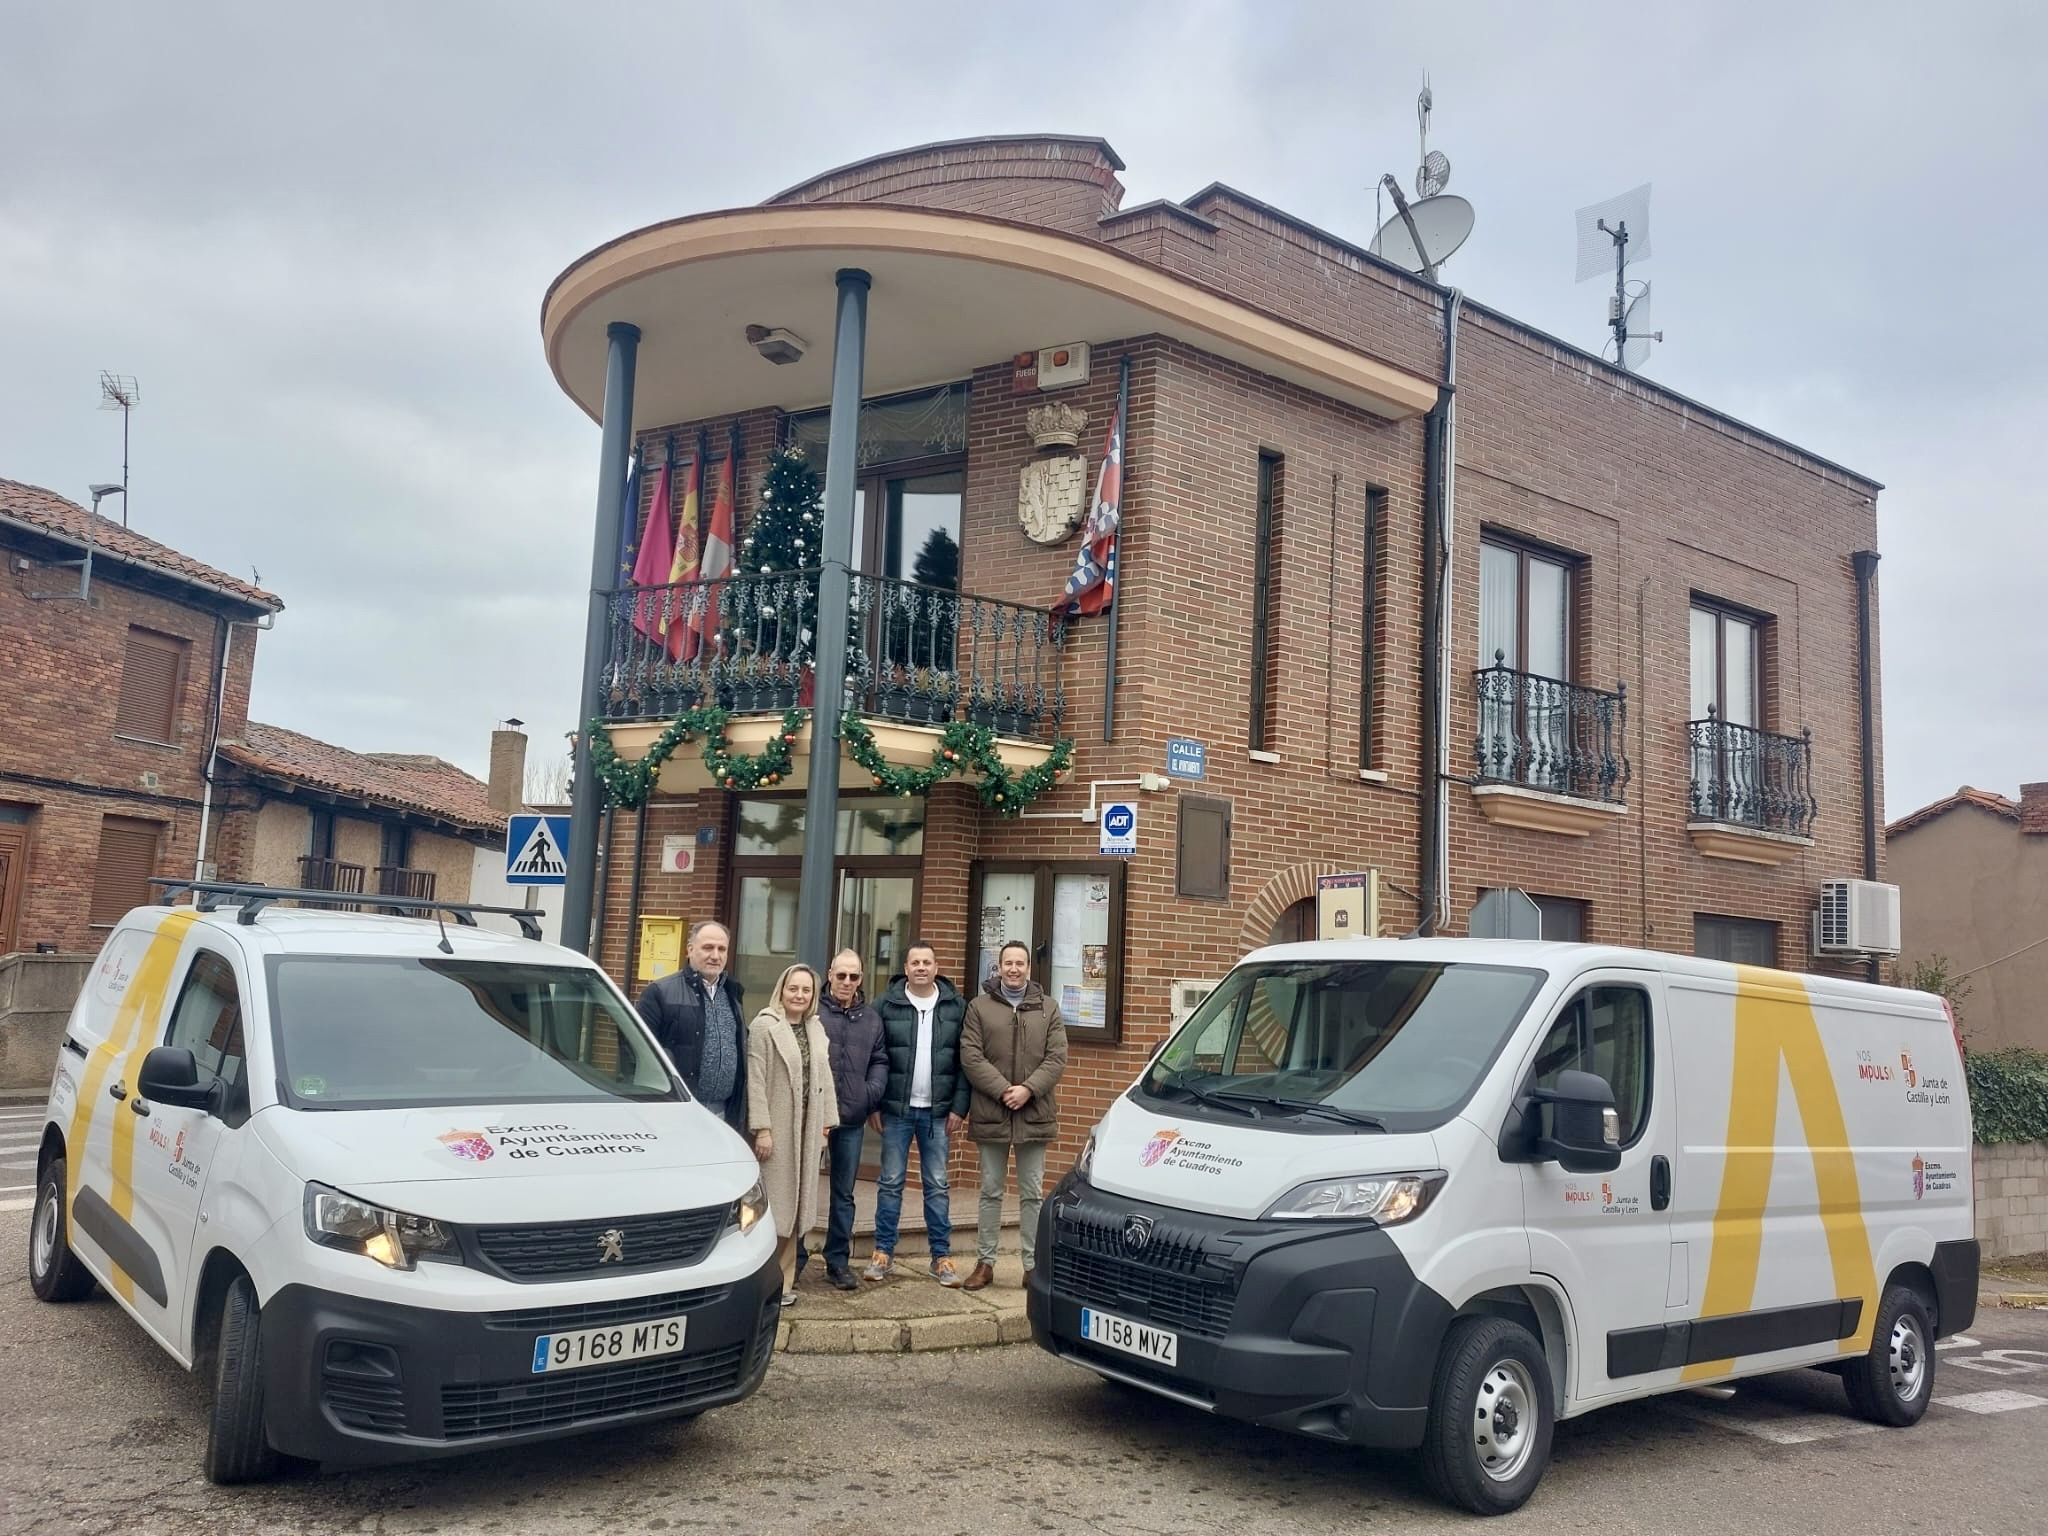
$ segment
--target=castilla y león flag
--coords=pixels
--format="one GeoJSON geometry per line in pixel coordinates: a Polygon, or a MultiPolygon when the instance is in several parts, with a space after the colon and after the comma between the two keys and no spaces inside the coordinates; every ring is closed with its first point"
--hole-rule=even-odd
{"type": "Polygon", "coordinates": [[[1124,424],[1121,408],[1113,415],[1089,513],[1085,522],[1075,569],[1069,577],[1062,597],[1052,606],[1055,614],[1071,617],[1093,616],[1105,612],[1114,600],[1116,588],[1124,440],[1124,424]]]}

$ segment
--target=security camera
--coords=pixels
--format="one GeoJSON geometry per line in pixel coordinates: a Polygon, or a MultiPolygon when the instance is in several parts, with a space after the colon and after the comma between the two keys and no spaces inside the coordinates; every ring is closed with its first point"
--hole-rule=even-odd
{"type": "Polygon", "coordinates": [[[745,336],[762,357],[773,364],[781,365],[795,363],[804,356],[808,345],[801,337],[784,328],[751,324],[746,327],[745,336]]]}

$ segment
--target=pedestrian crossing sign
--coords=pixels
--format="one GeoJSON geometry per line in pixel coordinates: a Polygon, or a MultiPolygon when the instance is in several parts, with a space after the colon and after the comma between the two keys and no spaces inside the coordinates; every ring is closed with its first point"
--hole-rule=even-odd
{"type": "Polygon", "coordinates": [[[566,884],[570,817],[525,814],[508,817],[506,884],[541,886],[566,884]]]}

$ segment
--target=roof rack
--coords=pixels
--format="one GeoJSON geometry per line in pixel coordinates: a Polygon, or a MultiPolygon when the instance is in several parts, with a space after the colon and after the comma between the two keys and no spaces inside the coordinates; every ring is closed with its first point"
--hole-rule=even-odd
{"type": "Polygon", "coordinates": [[[434,899],[355,892],[274,887],[246,883],[165,878],[153,878],[147,883],[162,888],[161,905],[171,905],[178,895],[190,892],[195,908],[208,913],[224,905],[238,907],[238,924],[253,925],[262,911],[273,902],[285,901],[309,902],[321,906],[373,907],[389,909],[402,915],[432,916],[442,912],[454,917],[459,926],[475,928],[477,915],[507,916],[515,921],[526,939],[540,941],[542,936],[538,920],[546,914],[542,910],[439,901],[434,899]]]}

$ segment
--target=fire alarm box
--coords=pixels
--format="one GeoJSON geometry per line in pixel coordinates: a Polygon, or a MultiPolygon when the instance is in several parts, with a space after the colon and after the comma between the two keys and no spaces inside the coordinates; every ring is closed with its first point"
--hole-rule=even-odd
{"type": "Polygon", "coordinates": [[[680,969],[685,924],[680,917],[642,916],[639,925],[639,940],[637,948],[636,980],[646,982],[657,980],[680,969]]]}
{"type": "Polygon", "coordinates": [[[1087,383],[1090,375],[1090,351],[1088,343],[1080,342],[1040,350],[1037,355],[1036,384],[1041,391],[1087,383]]]}

